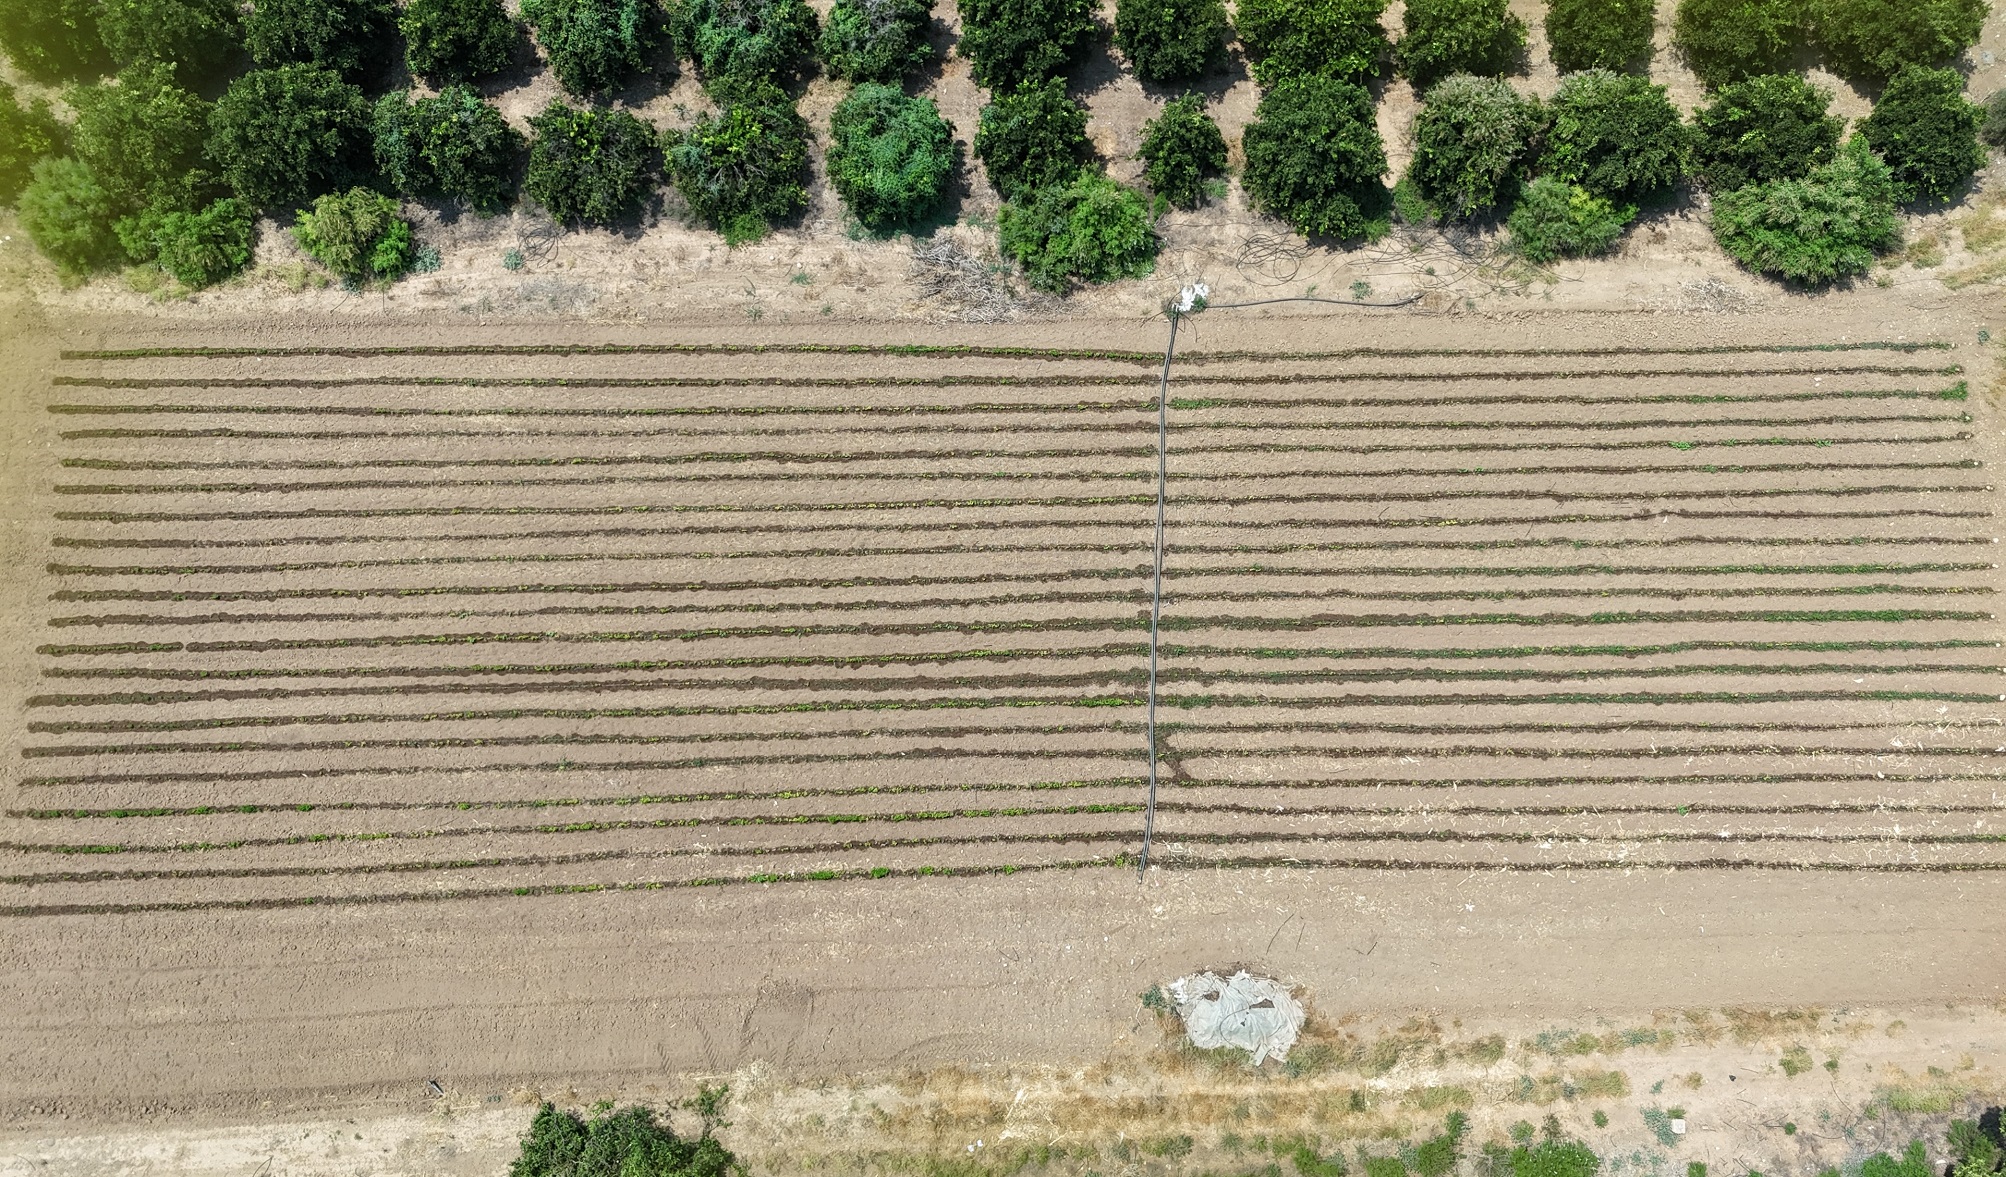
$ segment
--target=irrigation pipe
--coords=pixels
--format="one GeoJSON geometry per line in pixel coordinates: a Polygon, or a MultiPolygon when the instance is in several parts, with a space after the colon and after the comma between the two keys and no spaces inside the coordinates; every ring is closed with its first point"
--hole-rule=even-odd
{"type": "Polygon", "coordinates": [[[1145,733],[1148,759],[1147,788],[1142,845],[1138,861],[1138,882],[1146,878],[1157,806],[1159,759],[1157,723],[1161,604],[1166,552],[1167,449],[1168,386],[1180,319],[1203,310],[1233,310],[1295,302],[1304,302],[1353,307],[1396,308],[1412,305],[1422,297],[1417,293],[1399,301],[1376,303],[1298,296],[1282,297],[1230,304],[1213,304],[1206,302],[1207,288],[1201,284],[1183,289],[1179,299],[1167,308],[1170,327],[1159,383],[1158,479],[1156,489],[1155,518],[1145,733]]]}

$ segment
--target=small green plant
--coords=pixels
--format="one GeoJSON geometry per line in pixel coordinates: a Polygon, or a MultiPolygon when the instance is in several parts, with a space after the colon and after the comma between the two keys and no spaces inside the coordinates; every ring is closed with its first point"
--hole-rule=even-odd
{"type": "Polygon", "coordinates": [[[1951,63],[1962,51],[1977,42],[1989,9],[1988,0],[1811,0],[1812,35],[1836,73],[1851,79],[1877,81],[1890,78],[1908,66],[1933,66],[1951,63]]]}
{"type": "Polygon", "coordinates": [[[897,86],[864,82],[845,97],[832,114],[828,166],[831,182],[858,219],[871,230],[882,231],[923,220],[938,210],[959,163],[952,127],[941,117],[932,99],[906,96],[897,86]]]}
{"type": "Polygon", "coordinates": [[[1780,1057],[1779,1064],[1787,1077],[1794,1077],[1812,1069],[1813,1064],[1809,1051],[1801,1046],[1793,1046],[1780,1057]]]}
{"type": "Polygon", "coordinates": [[[1920,200],[1949,201],[1985,162],[1987,156],[1977,137],[1985,116],[1984,109],[1963,98],[1963,76],[1955,70],[1909,67],[1894,76],[1858,131],[1887,164],[1894,183],[1897,200],[1904,203],[1920,200]]]}
{"type": "Polygon", "coordinates": [[[1694,172],[1710,191],[1721,193],[1776,180],[1800,178],[1835,157],[1845,120],[1827,113],[1832,95],[1795,74],[1771,74],[1724,86],[1711,104],[1696,111],[1692,130],[1694,172]]]}
{"type": "Polygon", "coordinates": [[[1369,298],[1373,291],[1371,284],[1363,279],[1359,279],[1350,284],[1349,290],[1354,301],[1363,301],[1369,298]]]}
{"type": "Polygon", "coordinates": [[[807,125],[783,92],[770,84],[762,83],[714,93],[720,104],[718,112],[669,139],[667,153],[669,175],[690,209],[734,246],[765,237],[772,226],[799,213],[806,205],[805,179],[808,155],[807,125]]]}
{"type": "Polygon", "coordinates": [[[1688,66],[1710,89],[1760,76],[1786,73],[1803,37],[1803,0],[1679,0],[1675,18],[1673,43],[1688,66]]]}
{"type": "MultiPolygon", "coordinates": [[[[1327,1159],[1319,1155],[1309,1142],[1299,1142],[1288,1150],[1287,1154],[1299,1177],[1346,1177],[1347,1169],[1340,1154],[1332,1153],[1327,1159]]],[[[1275,1149],[1279,1154],[1282,1150],[1279,1146],[1275,1149]]]]}
{"type": "Polygon", "coordinates": [[[1598,1109],[1592,1114],[1592,1121],[1595,1127],[1600,1128],[1606,1128],[1609,1122],[1608,1116],[1605,1111],[1598,1109]]]}
{"type": "Polygon", "coordinates": [[[560,1112],[547,1102],[540,1107],[509,1171],[509,1177],[726,1177],[739,1168],[735,1159],[711,1134],[712,1120],[706,1118],[704,1133],[694,1140],[679,1137],[669,1125],[660,1122],[652,1110],[638,1105],[615,1111],[606,1104],[595,1105],[589,1120],[570,1112],[560,1112]]]}
{"type": "Polygon", "coordinates": [[[1095,0],[963,0],[957,5],[963,26],[958,51],[972,63],[972,75],[978,84],[1000,92],[1042,82],[1062,72],[1084,54],[1097,29],[1095,0]]]}
{"type": "Polygon", "coordinates": [[[1622,71],[1636,67],[1650,55],[1657,0],[1549,0],[1545,22],[1551,57],[1557,68],[1564,73],[1595,69],[1622,71]]]}
{"type": "Polygon", "coordinates": [[[523,190],[562,224],[609,224],[635,214],[654,187],[661,170],[662,153],[654,130],[627,112],[600,108],[576,109],[554,101],[529,121],[534,135],[523,190]]]}
{"type": "Polygon", "coordinates": [[[1140,1001],[1143,1008],[1152,1012],[1161,1013],[1167,1013],[1173,1008],[1167,995],[1159,985],[1152,985],[1149,989],[1143,992],[1140,997],[1140,1001]]]}
{"type": "Polygon", "coordinates": [[[1540,171],[1610,200],[1637,204],[1666,194],[1686,170],[1687,133],[1663,86],[1651,84],[1647,79],[1596,69],[1567,77],[1551,102],[1552,122],[1540,160],[1540,171]]]}
{"type": "Polygon", "coordinates": [[[1509,1152],[1510,1177],[1594,1177],[1600,1166],[1600,1159],[1582,1143],[1554,1138],[1533,1145],[1522,1142],[1509,1152]]]}
{"type": "Polygon", "coordinates": [[[1440,79],[1463,74],[1494,77],[1514,71],[1525,51],[1527,31],[1523,21],[1510,12],[1507,0],[1409,0],[1403,16],[1404,35],[1395,47],[1395,58],[1401,71],[1423,92],[1440,79]]]}
{"type": "Polygon", "coordinates": [[[814,12],[801,0],[684,0],[677,10],[676,36],[697,66],[698,73],[709,84],[728,79],[741,88],[767,83],[780,83],[794,76],[811,53],[819,30],[814,12]]]}
{"type": "Polygon", "coordinates": [[[1152,191],[1175,207],[1196,208],[1204,198],[1204,182],[1223,173],[1227,160],[1227,147],[1217,123],[1205,110],[1201,96],[1188,95],[1167,103],[1162,113],[1145,124],[1140,154],[1146,165],[1144,173],[1152,191]]]}
{"type": "Polygon", "coordinates": [[[1686,1177],[1708,1177],[1708,1167],[1705,1162],[1694,1161],[1688,1163],[1686,1167],[1686,1177]]]}
{"type": "Polygon", "coordinates": [[[526,258],[522,250],[518,248],[511,248],[504,251],[501,261],[505,269],[511,272],[521,271],[526,266],[526,258]]]}
{"type": "Polygon", "coordinates": [[[442,84],[490,77],[507,69],[513,62],[522,40],[522,31],[500,0],[410,0],[399,17],[399,28],[406,41],[406,64],[413,73],[442,84]]]}
{"type": "Polygon", "coordinates": [[[351,183],[368,171],[371,137],[370,107],[360,90],[334,72],[309,65],[290,65],[246,74],[232,82],[210,115],[207,155],[236,194],[255,210],[291,208],[314,196],[351,183]]]}
{"type": "Polygon", "coordinates": [[[1797,1125],[1793,1122],[1786,1122],[1783,1126],[1783,1131],[1786,1136],[1794,1136],[1797,1132],[1797,1125]]]}
{"type": "Polygon", "coordinates": [[[1415,156],[1408,174],[1426,200],[1445,216],[1457,219],[1472,217],[1509,203],[1517,194],[1520,173],[1533,140],[1544,122],[1538,101],[1522,97],[1502,80],[1460,76],[1449,78],[1429,90],[1414,125],[1415,156]]]}
{"type": "Polygon", "coordinates": [[[523,0],[520,13],[545,51],[553,73],[566,91],[579,97],[620,88],[647,66],[650,55],[671,43],[666,19],[653,0],[523,0]]]}
{"type": "Polygon", "coordinates": [[[1860,1177],[1936,1177],[1934,1167],[1930,1163],[1925,1146],[1921,1141],[1913,1141],[1898,1159],[1884,1152],[1867,1158],[1860,1166],[1860,1177]]]}
{"type": "Polygon", "coordinates": [[[911,72],[931,62],[936,52],[927,38],[933,7],[931,0],[836,0],[818,43],[818,51],[833,76],[857,82],[876,82],[895,84],[911,72]]]}
{"type": "Polygon", "coordinates": [[[1159,244],[1147,203],[1140,195],[1092,169],[1080,172],[1069,184],[1047,186],[1020,202],[1005,204],[999,218],[999,242],[1002,250],[1020,264],[1034,287],[1061,294],[1077,283],[1095,283],[1146,276],[1152,269],[1159,244]]]}
{"type": "Polygon", "coordinates": [[[250,210],[239,200],[228,198],[216,201],[198,212],[171,212],[162,217],[154,235],[155,259],[160,268],[190,290],[200,289],[222,281],[240,272],[252,258],[256,228],[250,210]]]}
{"type": "Polygon", "coordinates": [[[381,64],[395,22],[391,0],[259,0],[244,19],[244,43],[254,62],[266,68],[300,63],[331,70],[355,81],[381,64]]]}
{"type": "Polygon", "coordinates": [[[1383,181],[1387,162],[1369,94],[1359,85],[1310,74],[1286,80],[1266,92],[1243,136],[1246,164],[1243,182],[1256,205],[1274,214],[1305,235],[1344,239],[1375,239],[1388,232],[1391,196],[1383,181]]]}
{"type": "Polygon", "coordinates": [[[1674,1130],[1672,1123],[1674,1116],[1659,1108],[1647,1108],[1642,1110],[1642,1117],[1647,1127],[1663,1147],[1670,1148],[1678,1142],[1679,1136],[1674,1130]]]}
{"type": "Polygon", "coordinates": [[[1235,9],[1235,27],[1262,86],[1273,86],[1289,78],[1311,76],[1361,81],[1381,76],[1392,49],[1380,20],[1387,0],[1240,0],[1235,9]]]}
{"type": "Polygon", "coordinates": [[[1512,249],[1529,261],[1544,264],[1562,257],[1595,256],[1609,251],[1634,216],[1634,209],[1616,207],[1610,201],[1555,177],[1542,176],[1526,186],[1509,219],[1512,249]]]}
{"type": "Polygon", "coordinates": [[[411,225],[400,216],[396,200],[360,186],[343,193],[324,195],[316,200],[311,210],[302,210],[291,232],[303,250],[350,283],[396,279],[410,268],[414,247],[411,225]]]}
{"type": "Polygon", "coordinates": [[[1115,42],[1137,78],[1147,82],[1166,83],[1195,79],[1222,66],[1226,59],[1227,17],[1222,0],[1116,0],[1115,42]]]}
{"type": "Polygon", "coordinates": [[[1068,184],[1094,156],[1086,134],[1087,113],[1084,106],[1066,95],[1063,79],[1053,78],[1038,84],[1027,84],[997,98],[981,110],[973,153],[981,160],[993,186],[1008,201],[1018,201],[1043,188],[1068,184]]]}
{"type": "Polygon", "coordinates": [[[1528,1121],[1518,1120],[1508,1127],[1508,1134],[1510,1139],[1519,1144],[1525,1144],[1531,1142],[1536,1134],[1535,1126],[1528,1121]]]}
{"type": "Polygon", "coordinates": [[[1452,1111],[1445,1117],[1443,1132],[1424,1141],[1413,1150],[1413,1166],[1416,1177],[1446,1177],[1455,1172],[1463,1141],[1467,1134],[1469,1123],[1467,1115],[1460,1111],[1452,1111]]]}

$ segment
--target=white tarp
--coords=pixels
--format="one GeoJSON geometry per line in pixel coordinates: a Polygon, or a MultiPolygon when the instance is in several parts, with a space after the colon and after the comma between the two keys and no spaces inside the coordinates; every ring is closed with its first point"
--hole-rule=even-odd
{"type": "Polygon", "coordinates": [[[1269,1057],[1282,1061],[1296,1041],[1305,1014],[1302,1005],[1291,996],[1287,987],[1276,981],[1239,971],[1228,979],[1209,972],[1178,979],[1166,987],[1192,1043],[1203,1050],[1231,1046],[1249,1051],[1256,1067],[1269,1057]]]}

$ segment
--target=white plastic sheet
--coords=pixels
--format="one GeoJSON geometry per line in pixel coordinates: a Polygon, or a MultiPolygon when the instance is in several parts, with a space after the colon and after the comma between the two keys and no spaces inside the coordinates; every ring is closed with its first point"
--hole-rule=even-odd
{"type": "Polygon", "coordinates": [[[1272,979],[1252,976],[1243,970],[1226,979],[1209,972],[1181,978],[1166,987],[1192,1043],[1203,1050],[1227,1046],[1248,1050],[1256,1067],[1269,1057],[1283,1061],[1296,1041],[1304,1019],[1304,1008],[1291,995],[1287,987],[1272,979]]]}

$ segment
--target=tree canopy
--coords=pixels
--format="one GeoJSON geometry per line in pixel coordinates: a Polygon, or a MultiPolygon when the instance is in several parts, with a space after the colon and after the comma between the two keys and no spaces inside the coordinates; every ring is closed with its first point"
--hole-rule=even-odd
{"type": "Polygon", "coordinates": [[[1652,84],[1645,78],[1592,69],[1565,79],[1551,103],[1552,122],[1539,164],[1540,170],[1614,202],[1639,204],[1663,195],[1682,178],[1685,168],[1688,135],[1663,86],[1652,84]]]}
{"type": "Polygon", "coordinates": [[[818,43],[818,51],[833,76],[857,82],[895,83],[933,59],[936,50],[926,37],[932,18],[932,0],[836,0],[818,43]]]}
{"type": "Polygon", "coordinates": [[[1535,135],[1543,125],[1543,113],[1537,100],[1522,96],[1503,80],[1462,75],[1446,79],[1429,90],[1414,125],[1415,152],[1409,174],[1425,198],[1452,220],[1477,215],[1510,202],[1517,194],[1520,176],[1535,135]]]}
{"type": "Polygon", "coordinates": [[[409,0],[398,21],[406,43],[406,62],[412,73],[442,84],[493,76],[507,69],[514,61],[523,33],[500,0],[409,0]]]}
{"type": "Polygon", "coordinates": [[[1030,192],[1047,185],[1068,183],[1094,155],[1086,134],[1087,113],[1084,105],[1067,97],[1063,80],[1054,78],[1039,84],[1029,84],[998,97],[982,109],[974,142],[974,154],[981,160],[992,184],[1006,200],[1020,201],[1030,192]]]}
{"type": "Polygon", "coordinates": [[[808,159],[807,125],[784,93],[770,83],[738,87],[720,95],[719,111],[668,140],[667,153],[669,176],[693,213],[735,245],[762,238],[777,224],[799,214],[808,204],[804,185],[808,159]]]}
{"type": "Polygon", "coordinates": [[[1137,78],[1145,82],[1162,83],[1192,80],[1225,65],[1228,18],[1221,0],[1116,0],[1115,42],[1137,78]]]}
{"type": "Polygon", "coordinates": [[[1934,66],[1948,63],[1977,41],[1990,8],[1987,0],[1811,0],[1813,37],[1836,73],[1851,79],[1873,81],[1886,80],[1910,65],[1934,66]]]}
{"type": "Polygon", "coordinates": [[[112,59],[121,66],[152,62],[174,63],[184,84],[196,84],[224,72],[241,48],[243,35],[239,7],[233,0],[104,0],[98,16],[99,29],[112,59]]]}
{"type": "Polygon", "coordinates": [[[1891,79],[1869,117],[1860,124],[1859,133],[1888,165],[1897,201],[1948,200],[1985,164],[1985,149],[1977,140],[1985,110],[1963,97],[1964,79],[1956,70],[1910,66],[1891,79]]]}
{"type": "Polygon", "coordinates": [[[1095,0],[960,0],[958,6],[962,24],[959,52],[971,61],[975,82],[997,91],[1011,90],[1027,83],[1039,83],[1062,72],[1082,56],[1097,29],[1095,0]]]}
{"type": "Polygon", "coordinates": [[[519,11],[547,55],[552,72],[567,92],[581,97],[621,88],[647,66],[650,55],[669,42],[668,22],[654,0],[524,0],[519,11]]]}
{"type": "Polygon", "coordinates": [[[1288,79],[1267,92],[1242,137],[1246,160],[1243,181],[1256,206],[1276,215],[1307,236],[1345,239],[1382,236],[1389,226],[1390,194],[1382,181],[1388,166],[1382,141],[1376,129],[1371,98],[1362,86],[1330,78],[1311,75],[1288,79]]]}
{"type": "Polygon", "coordinates": [[[1095,169],[1084,169],[1068,184],[1048,186],[1035,192],[1027,202],[1006,204],[999,215],[999,241],[1003,252],[1017,261],[1034,287],[1061,294],[1076,283],[1092,283],[1145,276],[1152,271],[1159,244],[1144,198],[1095,169]]]}
{"type": "Polygon", "coordinates": [[[218,101],[210,118],[207,154],[231,188],[253,208],[287,213],[316,195],[349,185],[367,172],[370,160],[370,107],[360,90],[334,72],[311,65],[299,64],[250,72],[234,81],[218,101]]]}
{"type": "Polygon", "coordinates": [[[662,154],[655,130],[626,111],[597,108],[577,109],[555,100],[530,120],[533,136],[523,190],[562,224],[610,224],[637,213],[661,173],[662,154]]]}
{"type": "Polygon", "coordinates": [[[816,14],[801,0],[686,0],[679,11],[678,36],[705,80],[730,79],[743,83],[777,82],[793,74],[813,51],[818,31],[816,14]]]}
{"type": "Polygon", "coordinates": [[[459,202],[484,215],[499,212],[509,204],[514,194],[515,168],[526,141],[470,85],[454,84],[435,96],[411,101],[405,93],[387,95],[376,104],[374,126],[375,157],[381,177],[396,191],[407,196],[436,196],[459,202]]]}
{"type": "Polygon", "coordinates": [[[1268,87],[1291,77],[1314,76],[1360,81],[1380,76],[1391,50],[1380,19],[1387,0],[1239,0],[1235,14],[1236,28],[1261,84],[1268,87]]]}
{"type": "Polygon", "coordinates": [[[0,50],[4,50],[13,65],[29,80],[50,85],[97,78],[112,69],[113,60],[102,39],[98,21],[99,0],[0,0],[0,50]]]}
{"type": "Polygon", "coordinates": [[[1803,0],[1679,0],[1675,18],[1673,43],[1688,66],[1711,89],[1757,76],[1786,72],[1804,35],[1803,0]]]}
{"type": "Polygon", "coordinates": [[[1205,111],[1201,96],[1187,95],[1167,103],[1162,113],[1145,124],[1140,154],[1146,165],[1145,177],[1152,191],[1170,204],[1182,208],[1196,208],[1203,200],[1205,180],[1223,174],[1229,153],[1218,123],[1205,111]]]}
{"type": "Polygon", "coordinates": [[[952,127],[941,117],[933,100],[908,96],[894,85],[863,82],[841,101],[832,113],[828,168],[833,186],[863,225],[879,232],[925,219],[940,206],[959,163],[952,127]]]}
{"type": "Polygon", "coordinates": [[[1693,137],[1694,173],[1708,189],[1718,194],[1753,184],[1803,177],[1815,167],[1830,161],[1836,152],[1845,120],[1827,113],[1831,95],[1795,74],[1770,74],[1723,86],[1711,104],[1694,112],[1693,137]]]}
{"type": "Polygon", "coordinates": [[[1862,138],[1855,136],[1831,159],[1802,176],[1759,183],[1715,197],[1711,211],[1712,230],[1721,246],[1741,264],[1754,271],[1809,285],[1822,285],[1867,272],[1876,257],[1898,245],[1901,237],[1892,176],[1862,138]]]}
{"type": "Polygon", "coordinates": [[[1439,80],[1457,73],[1496,77],[1515,71],[1525,51],[1527,32],[1524,22],[1510,12],[1508,0],[1408,0],[1403,16],[1404,35],[1394,49],[1399,69],[1423,92],[1439,80]]]}
{"type": "Polygon", "coordinates": [[[268,67],[303,63],[334,71],[354,81],[382,69],[388,58],[388,38],[395,24],[391,0],[257,0],[244,20],[245,45],[256,63],[268,67]]]}
{"type": "Polygon", "coordinates": [[[1655,19],[1656,0],[1549,0],[1545,22],[1551,59],[1562,74],[1594,69],[1624,71],[1638,67],[1650,57],[1655,19]]]}

